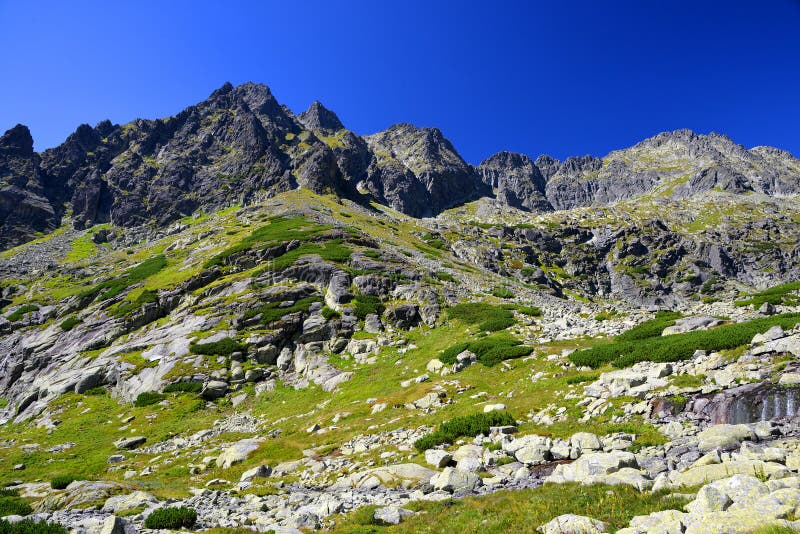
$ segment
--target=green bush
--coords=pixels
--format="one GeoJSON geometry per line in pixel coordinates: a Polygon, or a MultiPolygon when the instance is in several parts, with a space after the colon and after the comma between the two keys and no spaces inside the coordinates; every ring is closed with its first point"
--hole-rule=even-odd
{"type": "Polygon", "coordinates": [[[107,394],[108,392],[106,388],[102,386],[97,386],[99,387],[92,388],[83,392],[84,395],[95,396],[102,396],[107,394]]]}
{"type": "Polygon", "coordinates": [[[738,307],[752,305],[757,308],[767,302],[774,305],[778,305],[785,304],[793,306],[800,304],[800,298],[792,294],[793,292],[800,291],[800,282],[789,282],[791,283],[781,284],[757,293],[751,295],[748,299],[741,300],[734,302],[738,307]]]}
{"type": "Polygon", "coordinates": [[[117,308],[113,312],[113,314],[118,317],[124,317],[141,308],[141,306],[147,303],[158,302],[158,292],[151,290],[145,290],[133,301],[126,301],[119,304],[117,308]]]}
{"type": "Polygon", "coordinates": [[[328,320],[341,317],[341,314],[337,311],[327,306],[324,306],[321,313],[323,317],[327,320],[328,320]]]}
{"type": "Polygon", "coordinates": [[[155,404],[165,399],[165,395],[155,392],[143,392],[139,394],[134,402],[134,406],[139,407],[143,407],[155,404]]]}
{"type": "Polygon", "coordinates": [[[50,483],[51,487],[58,490],[64,489],[72,483],[73,481],[78,480],[76,477],[69,475],[60,475],[53,478],[50,483]]]}
{"type": "Polygon", "coordinates": [[[100,294],[100,300],[106,300],[114,297],[125,291],[128,287],[141,281],[157,273],[168,265],[164,254],[159,254],[148,259],[133,267],[120,277],[104,281],[79,295],[80,299],[92,297],[95,298],[100,294]]]}
{"type": "Polygon", "coordinates": [[[646,339],[654,337],[661,336],[664,329],[675,324],[676,320],[682,316],[677,312],[669,312],[661,311],[657,313],[655,318],[644,322],[637,325],[617,336],[617,341],[632,341],[646,339]]]}
{"type": "Polygon", "coordinates": [[[596,380],[599,376],[599,374],[578,374],[567,378],[566,381],[567,384],[578,384],[582,383],[596,380]]]}
{"type": "Polygon", "coordinates": [[[60,328],[64,331],[69,331],[82,322],[78,317],[73,316],[66,319],[60,324],[60,328]]]}
{"type": "Polygon", "coordinates": [[[522,346],[520,341],[507,335],[491,335],[473,342],[464,342],[458,343],[444,350],[437,358],[445,364],[450,365],[456,363],[456,358],[461,352],[468,350],[475,354],[479,362],[488,367],[494,366],[504,360],[517,358],[529,355],[533,351],[533,347],[522,346]]]}
{"type": "Polygon", "coordinates": [[[37,305],[27,304],[21,306],[9,315],[8,314],[7,319],[11,322],[15,322],[21,320],[27,313],[39,310],[39,308],[37,305]]]}
{"type": "Polygon", "coordinates": [[[470,325],[477,325],[481,331],[496,331],[505,329],[514,324],[513,314],[511,310],[511,306],[501,306],[480,302],[476,303],[465,303],[459,304],[448,309],[448,317],[453,320],[457,320],[470,325]]]}
{"type": "Polygon", "coordinates": [[[170,507],[168,508],[161,508],[153,511],[145,520],[144,527],[148,529],[170,529],[175,530],[183,528],[192,529],[197,521],[197,515],[195,511],[189,508],[183,507],[170,507]]]}
{"type": "Polygon", "coordinates": [[[241,344],[229,337],[226,337],[217,341],[205,343],[190,343],[190,351],[195,354],[210,355],[221,355],[228,356],[234,352],[240,352],[245,350],[245,346],[241,344]]]}
{"type": "Polygon", "coordinates": [[[331,227],[311,222],[301,217],[285,217],[277,216],[269,219],[269,224],[257,229],[241,241],[205,262],[204,268],[209,268],[216,265],[223,265],[229,257],[239,252],[250,250],[255,244],[262,244],[266,247],[275,246],[281,243],[296,240],[306,241],[331,227]]]}
{"type": "Polygon", "coordinates": [[[6,520],[0,519],[0,534],[67,534],[67,529],[57,523],[37,522],[27,519],[17,523],[10,523],[6,520]]]}
{"type": "Polygon", "coordinates": [[[736,348],[749,343],[755,334],[764,332],[773,326],[778,325],[785,329],[789,329],[800,322],[800,314],[792,313],[757,319],[740,323],[726,325],[708,330],[703,330],[665,336],[652,337],[634,341],[617,341],[613,343],[573,352],[569,357],[575,365],[596,368],[611,362],[618,367],[626,367],[641,361],[665,362],[690,359],[696,350],[716,351],[736,348]]]}
{"type": "Polygon", "coordinates": [[[463,343],[458,343],[444,350],[438,357],[440,361],[447,365],[451,365],[457,362],[456,357],[464,351],[469,349],[470,343],[468,342],[461,342],[463,343]]]}
{"type": "Polygon", "coordinates": [[[443,423],[433,432],[422,437],[414,443],[415,448],[420,452],[444,443],[452,443],[460,437],[473,437],[479,434],[488,434],[492,426],[516,425],[516,421],[509,412],[501,412],[479,413],[466,416],[459,416],[443,423]]]}
{"type": "Polygon", "coordinates": [[[203,385],[201,382],[191,381],[183,381],[169,384],[164,388],[163,393],[198,393],[202,391],[203,385]]]}
{"type": "Polygon", "coordinates": [[[438,280],[456,283],[459,281],[452,275],[444,271],[439,271],[435,273],[435,275],[438,280]]]}
{"type": "Polygon", "coordinates": [[[285,316],[297,312],[307,312],[312,304],[321,300],[319,296],[311,296],[296,301],[291,306],[281,307],[281,302],[270,302],[266,303],[260,307],[247,311],[244,315],[245,319],[251,318],[260,315],[261,324],[269,324],[278,321],[285,316]]]}
{"type": "Polygon", "coordinates": [[[511,317],[505,317],[503,318],[494,318],[481,322],[478,326],[479,330],[483,332],[494,332],[506,329],[516,324],[516,321],[511,317]]]}
{"type": "Polygon", "coordinates": [[[524,306],[520,306],[516,308],[519,313],[532,317],[540,317],[542,314],[542,310],[538,307],[532,306],[528,307],[524,306]]]}
{"type": "Polygon", "coordinates": [[[514,297],[514,292],[506,287],[498,286],[492,289],[492,295],[496,297],[505,299],[509,299],[514,297]]]}
{"type": "Polygon", "coordinates": [[[364,320],[368,314],[375,314],[379,315],[383,313],[385,307],[379,297],[368,295],[356,295],[353,300],[354,314],[360,320],[364,320]]]}
{"type": "Polygon", "coordinates": [[[19,496],[2,496],[0,499],[0,517],[10,515],[16,515],[25,516],[31,514],[33,511],[29,504],[19,496]]]}

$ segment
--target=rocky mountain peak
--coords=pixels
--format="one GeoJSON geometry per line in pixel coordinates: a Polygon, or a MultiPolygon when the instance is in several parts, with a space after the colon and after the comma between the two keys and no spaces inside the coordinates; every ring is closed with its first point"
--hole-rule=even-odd
{"type": "Polygon", "coordinates": [[[21,155],[33,155],[33,139],[28,127],[18,123],[17,125],[5,132],[0,139],[0,152],[5,153],[13,153],[21,155]]]}
{"type": "Polygon", "coordinates": [[[309,130],[331,132],[335,132],[344,129],[343,125],[336,114],[327,108],[319,101],[314,101],[307,110],[297,116],[298,121],[309,130]]]}

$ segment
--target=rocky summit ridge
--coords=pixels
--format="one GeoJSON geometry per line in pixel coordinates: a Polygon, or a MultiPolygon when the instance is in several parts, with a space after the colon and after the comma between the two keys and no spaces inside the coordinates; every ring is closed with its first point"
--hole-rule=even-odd
{"type": "Polygon", "coordinates": [[[225,85],[203,102],[165,119],[80,126],[61,146],[37,154],[27,127],[12,127],[0,141],[0,533],[107,534],[200,531],[216,534],[331,532],[335,534],[446,532],[618,532],[626,534],[770,533],[800,531],[800,217],[798,159],[776,148],[743,148],[724,136],[669,131],[600,158],[585,156],[564,161],[500,151],[477,166],[469,165],[438,129],[399,124],[369,136],[356,135],[318,101],[297,116],[280,104],[263,84],[225,85]]]}
{"type": "Polygon", "coordinates": [[[109,222],[126,227],[148,223],[163,225],[195,212],[255,201],[302,186],[316,193],[332,193],[361,202],[375,201],[415,217],[432,216],[463,202],[489,196],[513,207],[537,213],[593,205],[604,205],[644,195],[685,198],[716,189],[737,194],[759,193],[775,197],[797,195],[800,162],[789,153],[765,146],[747,150],[723,135],[697,135],[688,130],[663,133],[605,157],[571,157],[562,162],[544,155],[533,161],[526,155],[499,152],[476,167],[466,163],[439,129],[400,124],[364,137],[347,130],[336,115],[317,101],[298,116],[278,103],[267,86],[249,83],[235,87],[226,83],[206,100],[162,120],[136,120],[123,126],[104,121],[93,127],[83,124],[60,146],[35,154],[27,127],[18,125],[0,137],[0,167],[3,183],[0,196],[0,245],[5,248],[25,242],[40,232],[56,229],[68,212],[77,227],[109,222]]]}

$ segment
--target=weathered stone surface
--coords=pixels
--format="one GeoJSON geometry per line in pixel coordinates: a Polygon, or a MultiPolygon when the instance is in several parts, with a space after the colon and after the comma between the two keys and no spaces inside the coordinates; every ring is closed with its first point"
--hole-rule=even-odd
{"type": "Polygon", "coordinates": [[[609,525],[598,520],[589,517],[572,514],[564,514],[553,519],[549,522],[536,529],[543,534],[562,534],[566,533],[575,534],[598,534],[610,532],[609,525]]]}

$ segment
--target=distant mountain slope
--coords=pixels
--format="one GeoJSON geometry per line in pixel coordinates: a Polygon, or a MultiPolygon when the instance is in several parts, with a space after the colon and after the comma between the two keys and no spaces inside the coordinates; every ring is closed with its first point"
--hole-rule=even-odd
{"type": "Polygon", "coordinates": [[[0,137],[0,247],[7,248],[60,226],[62,216],[70,212],[76,229],[107,221],[119,226],[164,225],[199,209],[210,210],[238,203],[248,204],[301,186],[317,193],[332,193],[358,201],[374,201],[415,217],[430,216],[469,200],[491,195],[512,207],[537,212],[611,203],[644,195],[684,198],[711,190],[784,196],[800,192],[800,161],[787,152],[768,147],[744,148],[721,134],[698,135],[686,130],[664,133],[602,158],[586,156],[559,161],[544,155],[534,161],[523,155],[501,151],[475,167],[465,162],[439,129],[400,124],[364,138],[346,129],[335,113],[316,102],[298,116],[279,104],[266,86],[249,83],[236,87],[226,83],[206,100],[166,119],[137,120],[122,126],[103,121],[93,128],[83,124],[61,145],[37,155],[29,130],[19,124],[0,137]]]}

